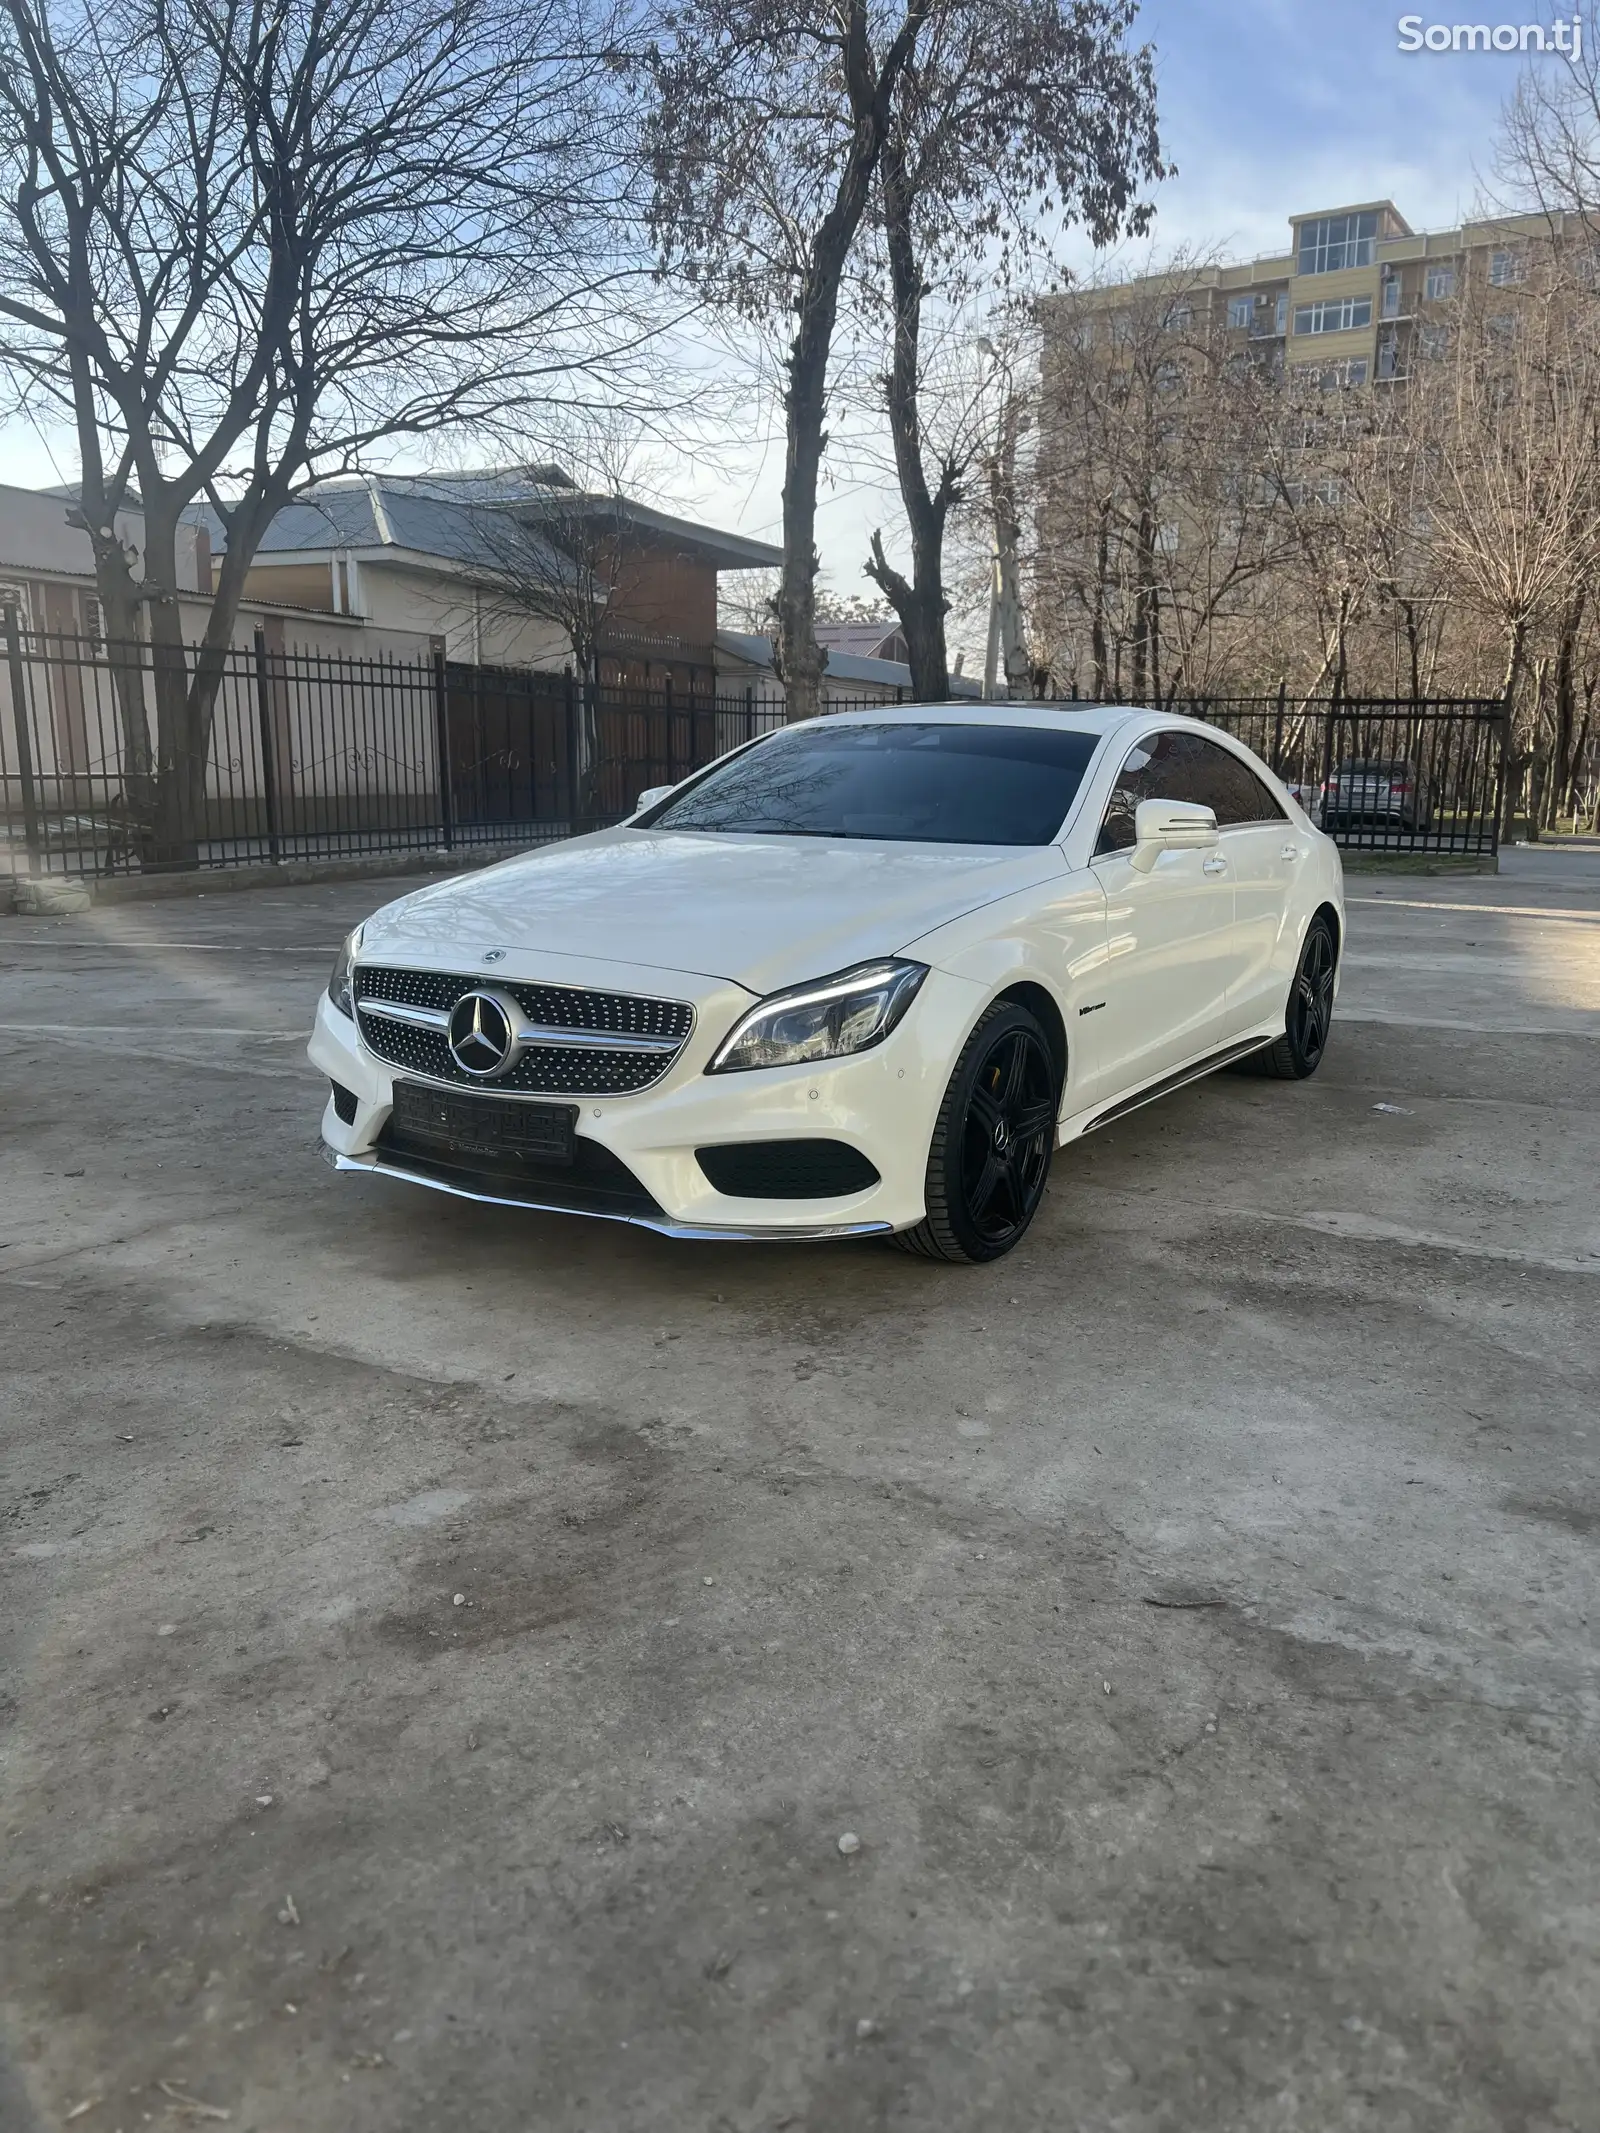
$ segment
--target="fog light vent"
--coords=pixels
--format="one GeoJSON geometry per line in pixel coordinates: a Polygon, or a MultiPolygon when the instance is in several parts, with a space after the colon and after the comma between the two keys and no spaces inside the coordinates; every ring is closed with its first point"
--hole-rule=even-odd
{"type": "Polygon", "coordinates": [[[358,1100],[355,1094],[333,1080],[331,1086],[333,1103],[336,1115],[343,1124],[352,1125],[356,1119],[358,1100]]]}
{"type": "Polygon", "coordinates": [[[831,1198],[863,1191],[879,1182],[880,1174],[866,1156],[850,1145],[836,1140],[798,1139],[739,1143],[697,1149],[697,1159],[705,1176],[718,1192],[731,1197],[794,1200],[831,1198]]]}

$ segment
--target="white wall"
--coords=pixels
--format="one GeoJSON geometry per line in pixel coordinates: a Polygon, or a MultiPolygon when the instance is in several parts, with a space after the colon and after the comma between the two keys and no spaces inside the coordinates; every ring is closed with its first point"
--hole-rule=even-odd
{"type": "Polygon", "coordinates": [[[363,559],[359,571],[359,602],[370,621],[382,627],[445,636],[448,657],[470,663],[533,667],[559,672],[572,659],[568,642],[557,625],[541,618],[508,616],[494,602],[445,574],[363,559]]]}
{"type": "MultiPolygon", "coordinates": [[[[8,577],[69,573],[93,581],[93,552],[86,532],[66,524],[70,500],[0,483],[0,573],[8,577]]],[[[181,526],[178,537],[178,573],[180,585],[197,590],[196,529],[181,526]]],[[[113,521],[119,537],[135,551],[134,573],[138,577],[143,565],[143,515],[125,511],[113,521]]]]}

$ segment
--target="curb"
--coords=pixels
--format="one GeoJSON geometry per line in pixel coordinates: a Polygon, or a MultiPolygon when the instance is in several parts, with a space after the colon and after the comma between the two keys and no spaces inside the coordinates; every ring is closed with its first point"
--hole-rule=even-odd
{"type": "Polygon", "coordinates": [[[1340,857],[1345,874],[1405,877],[1492,876],[1501,871],[1496,855],[1453,858],[1447,855],[1387,853],[1380,849],[1341,850],[1340,857]]]}

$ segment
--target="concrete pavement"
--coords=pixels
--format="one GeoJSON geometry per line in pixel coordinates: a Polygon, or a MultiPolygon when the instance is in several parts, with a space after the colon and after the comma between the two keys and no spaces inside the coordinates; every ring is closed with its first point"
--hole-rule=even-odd
{"type": "Polygon", "coordinates": [[[384,893],[371,883],[101,909],[68,921],[0,920],[0,1945],[7,2121],[111,2129],[180,2122],[194,2097],[256,2133],[1035,2128],[1090,2133],[1539,2133],[1600,2127],[1595,1641],[1600,1260],[1600,858],[1515,851],[1497,878],[1351,879],[1352,938],[1332,1051],[1308,1085],[1215,1078],[1062,1155],[1035,1234],[997,1269],[942,1271],[882,1249],[702,1248],[331,1177],[314,1158],[320,1090],[299,1049],[335,940],[384,893]]]}

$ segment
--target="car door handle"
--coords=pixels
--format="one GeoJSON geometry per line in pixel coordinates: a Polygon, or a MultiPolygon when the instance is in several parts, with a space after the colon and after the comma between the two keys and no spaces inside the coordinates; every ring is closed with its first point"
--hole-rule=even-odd
{"type": "Polygon", "coordinates": [[[1226,872],[1228,863],[1226,857],[1218,853],[1207,858],[1203,864],[1203,872],[1208,875],[1219,875],[1226,872]]]}

